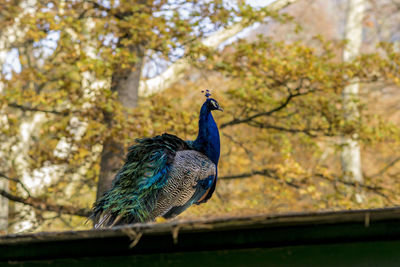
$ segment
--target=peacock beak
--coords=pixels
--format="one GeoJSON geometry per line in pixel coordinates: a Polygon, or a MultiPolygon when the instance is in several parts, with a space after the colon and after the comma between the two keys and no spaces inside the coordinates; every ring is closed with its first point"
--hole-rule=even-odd
{"type": "Polygon", "coordinates": [[[223,107],[222,109],[219,105],[217,109],[217,110],[222,111],[223,111],[223,107]]]}

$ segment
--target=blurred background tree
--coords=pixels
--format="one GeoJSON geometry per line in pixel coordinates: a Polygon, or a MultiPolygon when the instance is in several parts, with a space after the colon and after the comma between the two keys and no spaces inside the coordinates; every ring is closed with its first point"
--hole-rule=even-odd
{"type": "Polygon", "coordinates": [[[15,232],[90,228],[84,223],[94,200],[107,189],[115,173],[121,165],[126,149],[136,138],[168,132],[187,139],[195,139],[199,108],[203,101],[199,91],[209,88],[226,112],[215,115],[222,134],[220,179],[215,196],[207,204],[192,208],[181,215],[180,219],[284,212],[384,207],[398,204],[399,176],[399,128],[398,95],[400,58],[398,50],[399,23],[395,23],[400,4],[395,1],[366,1],[364,15],[354,24],[362,31],[358,56],[341,57],[351,43],[351,38],[346,42],[350,1],[320,0],[272,1],[264,6],[242,1],[47,1],[23,0],[1,2],[0,63],[2,67],[0,90],[0,195],[0,230],[15,232]],[[347,149],[342,140],[350,136],[357,142],[362,158],[362,180],[353,179],[342,165],[340,155],[347,149]],[[359,96],[343,102],[342,93],[356,82],[359,87],[359,96]],[[348,120],[348,105],[357,113],[356,119],[348,120]]]}

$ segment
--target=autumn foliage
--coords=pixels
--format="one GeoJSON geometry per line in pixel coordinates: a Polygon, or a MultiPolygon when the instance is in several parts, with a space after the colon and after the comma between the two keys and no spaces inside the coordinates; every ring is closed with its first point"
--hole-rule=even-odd
{"type": "Polygon", "coordinates": [[[20,68],[2,76],[0,96],[0,178],[11,180],[8,192],[14,212],[10,212],[10,224],[27,218],[33,220],[37,230],[89,228],[90,224],[83,224],[95,198],[103,143],[109,137],[122,143],[126,149],[136,138],[168,132],[192,141],[196,135],[199,110],[203,100],[200,90],[209,89],[225,111],[214,115],[220,128],[222,148],[216,194],[207,204],[192,208],[181,215],[180,219],[246,214],[384,207],[399,204],[398,153],[400,143],[399,114],[383,107],[391,103],[385,92],[391,92],[393,100],[398,98],[400,55],[392,43],[382,42],[353,61],[344,63],[340,57],[346,42],[317,35],[303,41],[301,23],[290,16],[248,6],[228,6],[222,1],[172,1],[110,1],[106,6],[100,1],[37,1],[33,11],[19,18],[23,8],[6,3],[7,12],[1,10],[0,25],[7,27],[19,23],[23,36],[10,43],[8,49],[17,49],[20,68]],[[183,79],[165,91],[146,97],[139,96],[136,108],[126,108],[112,88],[117,73],[130,73],[142,68],[142,79],[157,75],[159,66],[171,64],[179,58],[187,58],[191,64],[183,79]],[[270,23],[287,27],[294,38],[284,39],[261,35],[254,38],[241,38],[214,50],[201,45],[200,40],[214,31],[242,20],[249,24],[268,18],[270,23]],[[344,179],[340,167],[341,136],[355,135],[362,147],[365,182],[360,184],[344,179]],[[357,120],[349,122],[343,119],[342,89],[356,80],[362,84],[362,94],[355,100],[359,113],[357,120]],[[33,207],[33,217],[19,208],[14,202],[33,207]],[[354,194],[361,190],[366,197],[363,203],[356,202],[354,194]],[[35,122],[33,130],[27,127],[35,122]]]}

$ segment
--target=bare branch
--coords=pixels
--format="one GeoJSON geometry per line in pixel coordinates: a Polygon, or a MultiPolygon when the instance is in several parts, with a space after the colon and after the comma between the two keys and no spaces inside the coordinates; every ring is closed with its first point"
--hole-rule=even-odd
{"type": "Polygon", "coordinates": [[[370,176],[369,178],[373,178],[379,176],[383,174],[396,164],[396,163],[400,161],[400,157],[398,157],[395,159],[379,171],[376,173],[370,176]]]}
{"type": "Polygon", "coordinates": [[[314,91],[315,90],[309,90],[305,92],[301,93],[300,92],[301,88],[297,87],[296,89],[297,93],[292,93],[290,89],[288,87],[288,93],[289,93],[285,100],[279,105],[278,106],[267,111],[258,113],[243,119],[234,119],[230,122],[224,123],[220,126],[221,129],[230,126],[238,124],[246,123],[250,122],[259,117],[272,115],[272,114],[281,110],[288,106],[292,99],[299,96],[305,95],[314,91]]]}
{"type": "Polygon", "coordinates": [[[29,197],[31,196],[30,192],[27,188],[24,183],[23,183],[18,179],[9,177],[6,175],[2,173],[0,173],[0,177],[2,177],[7,180],[12,181],[18,184],[20,184],[20,185],[28,195],[29,197]]]}
{"type": "Polygon", "coordinates": [[[23,198],[12,194],[0,188],[0,195],[12,201],[24,204],[32,207],[38,210],[44,211],[55,212],[59,214],[66,214],[79,216],[84,217],[88,217],[91,213],[91,209],[82,208],[66,205],[61,205],[49,203],[44,199],[40,198],[32,197],[23,198]]]}
{"type": "MultiPolygon", "coordinates": [[[[354,182],[341,180],[342,179],[336,179],[326,176],[322,174],[317,173],[313,175],[318,178],[323,179],[332,183],[332,184],[339,183],[348,186],[356,188],[358,187],[369,191],[385,198],[388,202],[393,203],[389,197],[382,191],[385,190],[383,187],[375,186],[354,182]]],[[[302,186],[293,182],[284,181],[276,175],[276,171],[273,169],[265,169],[257,171],[252,171],[238,174],[223,176],[218,177],[223,180],[238,179],[249,178],[255,175],[259,175],[267,177],[276,180],[282,181],[289,186],[299,189],[302,186]]]]}
{"type": "Polygon", "coordinates": [[[311,137],[316,137],[317,135],[310,132],[320,131],[324,129],[318,128],[308,128],[300,129],[292,128],[288,128],[281,126],[274,125],[263,123],[261,123],[253,121],[247,125],[254,127],[265,129],[274,129],[274,130],[286,132],[291,133],[303,133],[311,137]]]}
{"type": "Polygon", "coordinates": [[[255,175],[259,175],[273,179],[278,181],[282,181],[283,182],[289,186],[293,187],[297,189],[301,187],[300,186],[296,184],[291,182],[285,181],[281,179],[276,175],[276,171],[272,169],[263,169],[263,170],[247,172],[248,173],[243,173],[234,175],[222,176],[218,177],[221,179],[227,180],[232,179],[236,179],[247,178],[251,177],[255,175]]]}
{"type": "Polygon", "coordinates": [[[61,112],[53,110],[46,110],[38,108],[32,107],[30,107],[14,103],[8,103],[7,105],[10,107],[15,108],[22,109],[20,110],[26,111],[30,111],[39,112],[48,113],[65,116],[68,115],[68,112],[66,111],[61,112]]]}
{"type": "Polygon", "coordinates": [[[318,174],[318,173],[314,176],[325,180],[326,180],[332,183],[339,183],[344,185],[349,186],[356,188],[362,188],[372,192],[383,197],[388,201],[391,203],[393,203],[389,197],[381,191],[385,190],[384,189],[383,187],[377,186],[365,185],[367,184],[362,183],[347,181],[340,179],[336,179],[328,177],[322,174],[318,174]]]}

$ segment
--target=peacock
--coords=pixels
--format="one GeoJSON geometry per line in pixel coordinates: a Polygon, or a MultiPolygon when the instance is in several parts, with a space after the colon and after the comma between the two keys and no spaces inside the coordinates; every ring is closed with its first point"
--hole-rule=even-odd
{"type": "Polygon", "coordinates": [[[167,219],[175,217],[192,205],[204,203],[210,199],[216,187],[218,162],[220,157],[220,142],[219,131],[211,112],[215,110],[223,110],[215,99],[211,98],[208,89],[205,93],[206,99],[200,110],[198,137],[193,141],[185,141],[174,135],[166,133],[150,138],[137,139],[135,144],[129,148],[125,163],[116,175],[109,190],[94,204],[92,218],[96,223],[95,228],[111,227],[125,224],[150,222],[161,216],[167,219]]]}

